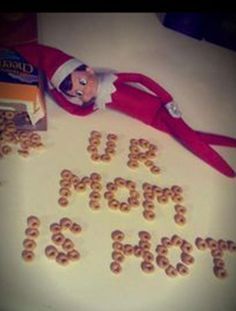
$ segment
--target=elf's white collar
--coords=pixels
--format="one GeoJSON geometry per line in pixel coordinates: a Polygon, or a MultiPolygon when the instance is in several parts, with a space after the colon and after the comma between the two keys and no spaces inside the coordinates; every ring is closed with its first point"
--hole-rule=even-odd
{"type": "Polygon", "coordinates": [[[118,78],[114,71],[108,70],[110,71],[104,70],[95,69],[98,79],[98,84],[97,95],[95,101],[94,110],[105,110],[106,108],[106,104],[112,101],[111,95],[116,89],[114,85],[114,83],[117,79],[118,78]]]}

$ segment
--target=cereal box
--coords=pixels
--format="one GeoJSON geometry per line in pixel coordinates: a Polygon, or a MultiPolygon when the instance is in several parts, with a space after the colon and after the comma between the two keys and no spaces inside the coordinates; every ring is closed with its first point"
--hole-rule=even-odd
{"type": "Polygon", "coordinates": [[[15,112],[14,121],[18,129],[35,130],[47,130],[46,114],[46,110],[43,87],[43,79],[40,71],[27,62],[24,58],[13,50],[6,48],[0,48],[0,110],[10,110],[15,112]]]}

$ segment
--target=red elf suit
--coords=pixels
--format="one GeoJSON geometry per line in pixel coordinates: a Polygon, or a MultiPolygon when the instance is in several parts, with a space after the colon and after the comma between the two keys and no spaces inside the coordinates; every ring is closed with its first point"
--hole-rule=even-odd
{"type": "Polygon", "coordinates": [[[57,49],[37,44],[31,44],[29,45],[19,46],[15,48],[19,53],[35,66],[43,71],[48,80],[51,95],[60,106],[67,111],[72,114],[80,116],[85,116],[92,113],[98,109],[110,108],[124,113],[172,136],[193,153],[207,163],[220,172],[229,177],[235,177],[236,173],[227,163],[210,145],[219,145],[231,147],[236,147],[236,139],[220,135],[205,133],[193,130],[185,123],[178,108],[171,95],[156,82],[143,74],[135,73],[96,72],[99,82],[97,96],[93,104],[85,107],[79,106],[80,98],[72,98],[63,93],[59,87],[65,78],[83,63],[77,59],[57,49]],[[148,91],[144,90],[144,86],[148,91]]]}

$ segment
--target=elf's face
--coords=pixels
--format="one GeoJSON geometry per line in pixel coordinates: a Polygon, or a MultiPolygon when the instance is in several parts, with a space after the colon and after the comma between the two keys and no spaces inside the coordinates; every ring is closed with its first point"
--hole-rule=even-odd
{"type": "Polygon", "coordinates": [[[85,71],[76,71],[76,70],[71,73],[72,89],[67,93],[71,96],[75,96],[80,98],[83,103],[89,102],[91,99],[95,98],[97,94],[98,80],[95,73],[91,68],[87,67],[85,71]]]}

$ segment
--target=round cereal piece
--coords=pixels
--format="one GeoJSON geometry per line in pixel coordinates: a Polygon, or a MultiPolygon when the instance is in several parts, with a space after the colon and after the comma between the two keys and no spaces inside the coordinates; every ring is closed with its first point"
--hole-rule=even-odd
{"type": "Polygon", "coordinates": [[[141,269],[146,273],[152,273],[155,269],[154,265],[149,261],[145,261],[141,262],[141,269]]]}
{"type": "Polygon", "coordinates": [[[70,197],[71,195],[71,190],[70,192],[69,188],[65,187],[63,187],[59,189],[59,194],[63,197],[70,197]]]}
{"type": "Polygon", "coordinates": [[[68,198],[62,197],[61,196],[58,200],[58,204],[62,207],[64,207],[68,206],[69,202],[67,199],[68,198]]]}
{"type": "Polygon", "coordinates": [[[92,153],[90,158],[94,161],[100,161],[101,158],[99,154],[95,153],[92,153]]]}
{"type": "Polygon", "coordinates": [[[181,226],[185,225],[186,223],[186,218],[182,215],[184,214],[180,214],[178,213],[174,215],[174,217],[175,223],[181,226]]]}
{"type": "Polygon", "coordinates": [[[146,251],[150,250],[151,246],[151,242],[150,244],[149,240],[140,240],[138,244],[144,251],[146,251]]]}
{"type": "Polygon", "coordinates": [[[119,201],[115,199],[112,199],[108,201],[108,207],[112,209],[117,209],[121,206],[120,205],[119,201]]]}
{"type": "Polygon", "coordinates": [[[170,263],[169,264],[169,260],[166,256],[160,255],[159,254],[156,258],[156,262],[159,267],[163,269],[167,268],[168,267],[170,263]]]}
{"type": "Polygon", "coordinates": [[[64,235],[61,233],[56,233],[58,234],[53,234],[51,237],[52,241],[57,245],[62,245],[64,243],[65,239],[64,235]]]}
{"type": "Polygon", "coordinates": [[[183,252],[181,254],[181,258],[182,262],[186,264],[187,265],[193,264],[195,261],[194,257],[187,253],[183,252]]]}
{"type": "Polygon", "coordinates": [[[116,147],[116,142],[110,140],[106,142],[106,148],[111,148],[115,149],[116,147]]]}
{"type": "Polygon", "coordinates": [[[60,219],[59,223],[62,229],[62,230],[67,229],[71,229],[73,223],[71,219],[66,217],[64,217],[60,219]]]}
{"type": "Polygon", "coordinates": [[[225,263],[223,259],[221,258],[213,258],[213,262],[215,267],[222,268],[224,268],[225,267],[225,263]]]}
{"type": "Polygon", "coordinates": [[[35,256],[33,252],[29,250],[23,250],[22,253],[22,257],[24,260],[24,261],[28,262],[32,262],[34,260],[35,256]]]}
{"type": "Polygon", "coordinates": [[[159,167],[155,165],[154,165],[150,167],[150,172],[153,174],[160,174],[161,171],[159,167]]]}
{"type": "Polygon", "coordinates": [[[35,241],[32,239],[26,238],[28,239],[24,239],[23,244],[23,245],[26,250],[30,250],[31,251],[35,249],[37,245],[35,241]]]}
{"type": "Polygon", "coordinates": [[[124,256],[121,252],[117,251],[113,251],[112,254],[112,259],[117,262],[123,262],[125,257],[124,256]]]}
{"type": "Polygon", "coordinates": [[[122,268],[119,262],[115,261],[114,261],[110,264],[110,268],[113,273],[117,274],[121,273],[122,269],[122,268]]]}
{"type": "Polygon", "coordinates": [[[40,224],[40,221],[38,217],[36,216],[32,216],[34,215],[30,216],[27,218],[27,225],[31,228],[39,228],[40,224]]]}
{"type": "Polygon", "coordinates": [[[98,200],[96,199],[92,199],[90,200],[89,201],[89,206],[92,210],[96,210],[100,209],[101,206],[98,200]]]}
{"type": "Polygon", "coordinates": [[[4,145],[1,147],[1,151],[3,155],[7,155],[11,153],[12,152],[12,148],[8,145],[4,145]]]}
{"type": "Polygon", "coordinates": [[[50,259],[55,259],[58,254],[58,251],[56,247],[52,245],[48,245],[45,249],[45,255],[50,259]]]}
{"type": "Polygon", "coordinates": [[[107,154],[111,156],[113,156],[117,153],[116,152],[115,148],[111,147],[106,147],[105,150],[105,154],[107,154]]]}
{"type": "Polygon", "coordinates": [[[101,183],[100,183],[96,181],[92,181],[90,185],[91,189],[95,191],[99,191],[103,188],[102,187],[101,183]]]}
{"type": "Polygon", "coordinates": [[[102,178],[100,174],[98,173],[94,172],[90,174],[90,179],[93,181],[97,182],[101,181],[102,178]]]}
{"type": "Polygon", "coordinates": [[[227,239],[228,250],[231,252],[235,252],[236,250],[236,243],[234,241],[228,240],[227,239]]]}
{"type": "Polygon", "coordinates": [[[131,140],[130,138],[130,144],[134,146],[138,146],[139,144],[138,139],[136,139],[132,138],[131,140]]]}
{"type": "Polygon", "coordinates": [[[143,215],[145,219],[150,221],[155,219],[155,213],[151,210],[144,210],[143,213],[143,215]]]}
{"type": "Polygon", "coordinates": [[[173,235],[171,238],[171,242],[173,246],[177,246],[181,247],[183,243],[183,239],[177,235],[173,235]]]}
{"type": "Polygon", "coordinates": [[[133,247],[133,254],[137,257],[141,257],[144,251],[140,246],[136,245],[133,247]]]}
{"type": "Polygon", "coordinates": [[[213,271],[216,277],[220,279],[225,279],[228,275],[227,271],[226,270],[226,269],[214,266],[213,269],[213,271]]]}
{"type": "Polygon", "coordinates": [[[81,226],[78,224],[74,222],[70,228],[71,232],[75,234],[77,234],[81,232],[82,230],[81,226]]]}
{"type": "Polygon", "coordinates": [[[86,185],[90,185],[91,184],[91,180],[90,177],[86,176],[84,176],[83,178],[82,176],[81,182],[85,184],[86,185]]]}
{"type": "Polygon", "coordinates": [[[131,207],[131,208],[133,207],[137,207],[141,204],[140,203],[138,199],[129,197],[127,200],[127,201],[131,207]]]}
{"type": "Polygon", "coordinates": [[[120,211],[125,212],[129,212],[131,210],[131,206],[125,202],[121,202],[119,207],[120,211]]]}
{"type": "Polygon", "coordinates": [[[133,246],[130,244],[127,244],[123,245],[123,253],[126,255],[132,255],[133,253],[133,246]]]}
{"type": "Polygon", "coordinates": [[[80,253],[76,250],[74,249],[72,250],[68,252],[67,251],[67,256],[69,260],[74,261],[78,261],[80,258],[80,253]]]}
{"type": "Polygon", "coordinates": [[[114,183],[117,187],[121,187],[126,186],[126,182],[127,182],[124,178],[120,177],[117,177],[114,179],[114,183]]]}
{"type": "Polygon", "coordinates": [[[189,274],[189,268],[185,265],[181,263],[177,263],[176,268],[179,274],[184,276],[185,275],[189,274]]]}
{"type": "Polygon", "coordinates": [[[109,199],[107,200],[111,200],[114,199],[115,195],[112,191],[106,191],[104,194],[104,198],[109,199]]]}
{"type": "Polygon", "coordinates": [[[211,255],[215,258],[222,258],[223,256],[223,251],[222,251],[219,249],[211,249],[211,255]]]}
{"type": "Polygon", "coordinates": [[[63,243],[62,246],[63,249],[68,252],[73,250],[74,249],[74,245],[73,241],[67,238],[66,238],[63,243]]]}
{"type": "Polygon", "coordinates": [[[111,235],[111,236],[114,241],[121,242],[123,239],[124,241],[125,234],[120,230],[114,230],[111,235]]]}
{"type": "Polygon", "coordinates": [[[163,204],[164,204],[168,203],[169,199],[168,196],[166,196],[162,194],[162,195],[157,196],[157,199],[158,203],[163,204]]]}
{"type": "Polygon", "coordinates": [[[142,190],[143,188],[144,192],[148,192],[152,193],[153,191],[153,185],[152,185],[149,183],[146,182],[142,184],[142,190]]]}
{"type": "Polygon", "coordinates": [[[68,254],[62,253],[64,252],[59,252],[56,257],[56,262],[63,266],[65,266],[69,264],[69,259],[67,255],[68,254]]]}
{"type": "Polygon", "coordinates": [[[25,232],[26,236],[28,236],[30,238],[37,238],[39,235],[39,230],[36,228],[32,228],[30,227],[26,229],[25,232]]]}
{"type": "Polygon", "coordinates": [[[228,249],[228,246],[227,241],[223,240],[224,239],[219,239],[218,242],[218,246],[220,250],[224,251],[228,249]]]}
{"type": "Polygon", "coordinates": [[[141,152],[140,152],[136,155],[138,156],[138,160],[142,162],[144,162],[148,159],[147,158],[146,154],[145,154],[141,152]]]}
{"type": "Polygon", "coordinates": [[[145,231],[140,231],[139,230],[138,235],[141,241],[149,241],[151,238],[151,234],[149,232],[145,231]]]}
{"type": "Polygon", "coordinates": [[[177,185],[173,185],[171,188],[171,191],[175,192],[173,193],[178,193],[179,194],[183,192],[183,191],[182,187],[181,187],[177,185]]]}
{"type": "Polygon", "coordinates": [[[176,193],[175,192],[172,196],[171,194],[171,198],[174,203],[182,203],[183,202],[183,198],[180,194],[176,193]]]}
{"type": "MultiPolygon", "coordinates": [[[[144,165],[149,168],[154,166],[155,165],[153,161],[148,159],[149,160],[144,161],[144,165]]],[[[146,156],[148,157],[147,153],[146,156]]]]}
{"type": "Polygon", "coordinates": [[[108,182],[106,185],[106,189],[109,191],[113,191],[112,192],[117,190],[118,188],[116,184],[112,182],[108,182]]]}
{"type": "Polygon", "coordinates": [[[157,254],[162,256],[166,256],[168,253],[168,248],[166,246],[159,244],[158,246],[157,244],[156,250],[157,254]]]}
{"type": "Polygon", "coordinates": [[[12,120],[15,116],[15,112],[13,111],[5,111],[5,118],[8,120],[12,120]]]}
{"type": "Polygon", "coordinates": [[[95,146],[99,146],[101,143],[101,139],[98,137],[94,138],[96,137],[90,137],[89,140],[90,145],[95,146]]]}
{"type": "Polygon", "coordinates": [[[71,185],[71,181],[63,179],[59,181],[59,183],[62,188],[66,188],[67,190],[71,185]]]}
{"type": "Polygon", "coordinates": [[[129,192],[129,196],[132,198],[138,199],[139,197],[140,199],[140,193],[138,191],[134,190],[130,190],[129,192]]]}
{"type": "Polygon", "coordinates": [[[174,207],[175,210],[177,214],[185,214],[187,210],[186,207],[182,206],[184,205],[176,204],[174,207]]]}
{"type": "Polygon", "coordinates": [[[168,197],[169,195],[170,197],[172,193],[170,189],[168,188],[164,188],[163,187],[162,192],[163,195],[168,197]]]}
{"type": "Polygon", "coordinates": [[[195,244],[196,246],[199,250],[203,250],[207,249],[208,245],[207,247],[207,242],[205,241],[206,240],[199,237],[198,236],[195,240],[195,244]]]}
{"type": "Polygon", "coordinates": [[[155,206],[153,202],[150,200],[144,200],[142,204],[145,210],[153,210],[155,206]]]}
{"type": "Polygon", "coordinates": [[[101,132],[100,132],[96,130],[92,130],[90,133],[91,138],[101,138],[102,136],[101,132]]]}
{"type": "Polygon", "coordinates": [[[73,175],[71,171],[67,169],[63,169],[60,174],[60,176],[64,179],[68,179],[72,178],[73,175]]]}
{"type": "Polygon", "coordinates": [[[161,239],[161,243],[163,246],[168,248],[168,247],[172,246],[172,244],[171,239],[170,239],[167,237],[162,237],[161,239]]]}
{"type": "Polygon", "coordinates": [[[183,241],[183,242],[180,248],[181,248],[182,251],[186,253],[189,253],[193,251],[193,247],[192,244],[184,240],[183,241]]]}
{"type": "Polygon", "coordinates": [[[118,136],[117,135],[113,133],[109,133],[107,136],[107,139],[110,140],[117,141],[118,140],[118,136]]]}
{"type": "Polygon", "coordinates": [[[123,248],[124,250],[123,244],[117,241],[112,243],[112,247],[115,251],[122,252],[123,252],[123,248]]]}
{"type": "Polygon", "coordinates": [[[149,262],[154,260],[154,255],[149,251],[144,251],[142,254],[142,256],[144,260],[145,261],[149,262]]]}
{"type": "Polygon", "coordinates": [[[129,160],[127,163],[127,166],[130,168],[134,169],[138,167],[139,167],[139,165],[138,161],[133,160],[129,160]]]}
{"type": "Polygon", "coordinates": [[[79,183],[78,182],[74,188],[77,192],[82,192],[86,191],[86,183],[83,183],[81,180],[79,183]]]}
{"type": "Polygon", "coordinates": [[[162,188],[156,185],[153,185],[152,187],[152,191],[155,195],[160,196],[162,193],[162,188]]]}
{"type": "Polygon", "coordinates": [[[97,153],[98,151],[98,149],[96,145],[88,145],[87,150],[88,152],[94,154],[92,153],[97,153]]]}
{"type": "Polygon", "coordinates": [[[207,238],[205,239],[207,240],[205,240],[207,244],[208,248],[212,249],[210,250],[217,249],[218,249],[218,245],[217,241],[209,237],[207,238]]]}
{"type": "Polygon", "coordinates": [[[145,200],[150,201],[154,200],[155,196],[155,193],[153,192],[147,191],[149,192],[144,191],[143,196],[145,200]]]}
{"type": "Polygon", "coordinates": [[[136,187],[136,182],[135,182],[131,180],[126,180],[125,186],[126,186],[128,190],[133,191],[135,191],[136,187]]]}
{"type": "Polygon", "coordinates": [[[99,200],[101,197],[101,195],[99,191],[91,191],[89,195],[89,198],[95,200],[99,200]]]}
{"type": "Polygon", "coordinates": [[[49,228],[52,233],[56,234],[61,232],[62,228],[60,224],[56,223],[52,223],[49,228]]]}
{"type": "MultiPolygon", "coordinates": [[[[149,159],[150,161],[150,159],[154,159],[156,156],[156,152],[153,150],[149,150],[145,152],[145,154],[148,160],[149,159]]],[[[153,164],[154,166],[154,163],[153,164]]]]}
{"type": "Polygon", "coordinates": [[[178,273],[177,269],[172,266],[173,265],[169,265],[169,267],[168,265],[166,269],[165,267],[165,272],[168,276],[172,277],[176,277],[178,274],[178,273]]]}

